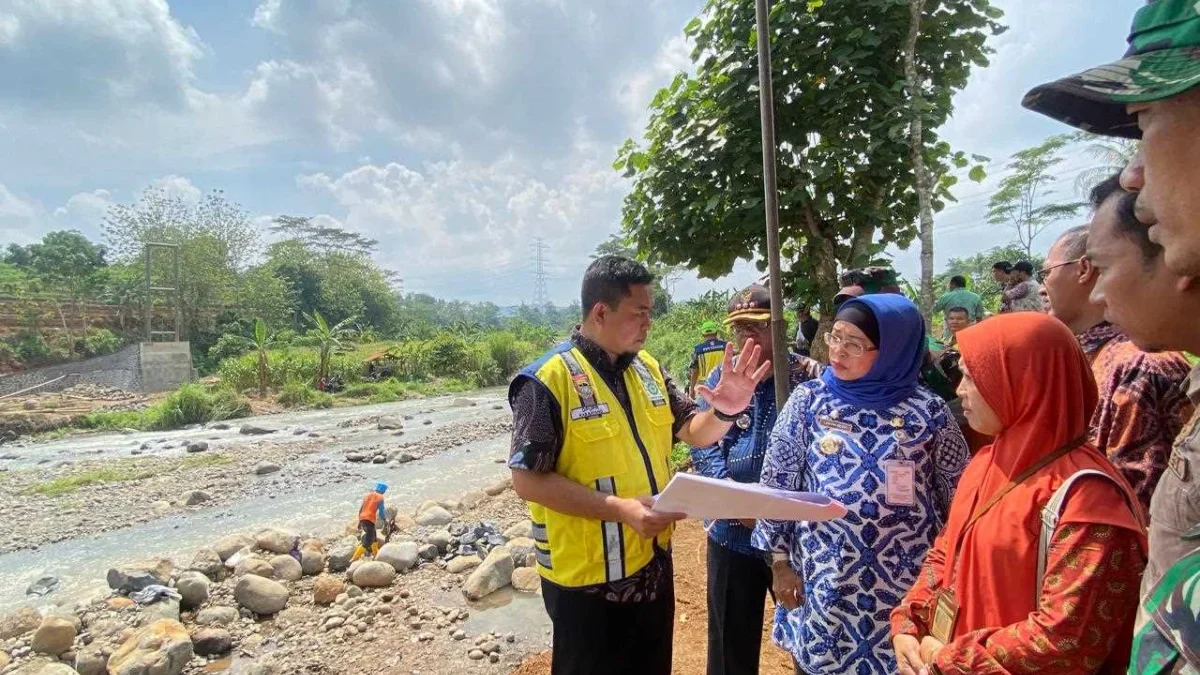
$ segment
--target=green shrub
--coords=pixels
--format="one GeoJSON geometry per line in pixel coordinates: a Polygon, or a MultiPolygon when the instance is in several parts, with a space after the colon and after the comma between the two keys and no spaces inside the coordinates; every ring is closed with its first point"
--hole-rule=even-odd
{"type": "Polygon", "coordinates": [[[51,356],[51,348],[40,334],[26,332],[18,335],[13,346],[19,359],[26,363],[40,363],[49,360],[51,356]]]}
{"type": "Polygon", "coordinates": [[[470,371],[473,364],[470,352],[464,340],[442,332],[430,341],[428,357],[428,368],[430,374],[441,377],[460,376],[470,371]]]}
{"type": "Polygon", "coordinates": [[[248,342],[244,337],[232,334],[222,334],[208,351],[208,357],[213,362],[219,363],[227,359],[239,356],[246,354],[249,350],[248,342]]]}
{"type": "Polygon", "coordinates": [[[116,352],[121,346],[121,340],[118,336],[108,329],[101,328],[90,331],[83,339],[83,355],[90,357],[102,356],[116,352]]]}
{"type": "Polygon", "coordinates": [[[186,384],[156,404],[139,411],[104,411],[89,414],[76,424],[85,428],[108,429],[132,428],[147,430],[163,430],[179,428],[191,424],[202,424],[207,422],[245,417],[251,414],[250,405],[246,399],[230,389],[220,388],[211,391],[198,384],[186,384]]]}
{"type": "Polygon", "coordinates": [[[280,404],[289,407],[320,408],[329,408],[333,406],[334,400],[333,396],[326,392],[318,391],[305,383],[297,381],[290,381],[284,387],[277,399],[280,404]]]}

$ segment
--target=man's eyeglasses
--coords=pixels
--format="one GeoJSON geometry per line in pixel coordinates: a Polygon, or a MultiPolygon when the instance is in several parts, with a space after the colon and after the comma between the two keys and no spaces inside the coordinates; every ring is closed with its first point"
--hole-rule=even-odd
{"type": "Polygon", "coordinates": [[[755,321],[753,322],[736,322],[731,325],[732,331],[738,335],[757,335],[769,333],[770,325],[768,322],[755,321]]]}
{"type": "Polygon", "coordinates": [[[860,357],[870,351],[874,351],[876,347],[868,347],[856,341],[848,340],[831,332],[824,333],[824,342],[830,347],[839,347],[847,354],[852,357],[860,357]]]}
{"type": "Polygon", "coordinates": [[[1044,268],[1037,270],[1036,277],[1039,283],[1043,283],[1051,271],[1060,267],[1076,264],[1082,261],[1086,257],[1081,257],[1076,259],[1060,263],[1044,268]]]}

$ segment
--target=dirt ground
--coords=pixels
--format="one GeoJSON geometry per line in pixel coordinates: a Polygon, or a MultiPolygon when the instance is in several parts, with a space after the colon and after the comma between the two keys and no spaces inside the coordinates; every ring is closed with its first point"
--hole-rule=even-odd
{"type": "MultiPolygon", "coordinates": [[[[676,597],[673,674],[678,675],[698,675],[706,670],[707,628],[706,590],[706,536],[699,521],[689,520],[683,522],[677,529],[674,541],[674,554],[676,597]]],[[[762,648],[760,675],[792,675],[793,669],[790,656],[771,643],[769,631],[772,608],[769,598],[764,609],[762,648]]],[[[527,658],[511,675],[550,675],[550,651],[527,658]]]]}

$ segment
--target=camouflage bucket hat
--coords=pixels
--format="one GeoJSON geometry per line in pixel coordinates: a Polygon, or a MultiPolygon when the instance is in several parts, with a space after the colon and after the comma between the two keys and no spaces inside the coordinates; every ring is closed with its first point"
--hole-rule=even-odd
{"type": "Polygon", "coordinates": [[[1092,133],[1138,139],[1141,135],[1135,118],[1126,112],[1126,104],[1157,101],[1175,96],[1200,84],[1200,0],[1151,0],[1135,14],[1128,42],[1130,47],[1123,59],[1032,89],[1021,102],[1025,107],[1092,133]]]}

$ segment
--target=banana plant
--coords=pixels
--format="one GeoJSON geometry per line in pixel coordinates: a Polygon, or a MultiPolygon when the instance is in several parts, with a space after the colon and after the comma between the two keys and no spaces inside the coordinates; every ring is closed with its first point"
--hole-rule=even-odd
{"type": "Polygon", "coordinates": [[[311,334],[317,338],[319,343],[319,361],[314,386],[320,391],[323,381],[328,377],[332,351],[342,347],[342,341],[349,338],[354,334],[354,330],[350,327],[358,318],[354,316],[349,317],[331,326],[319,312],[314,311],[312,315],[305,314],[306,319],[312,324],[311,334]]]}

